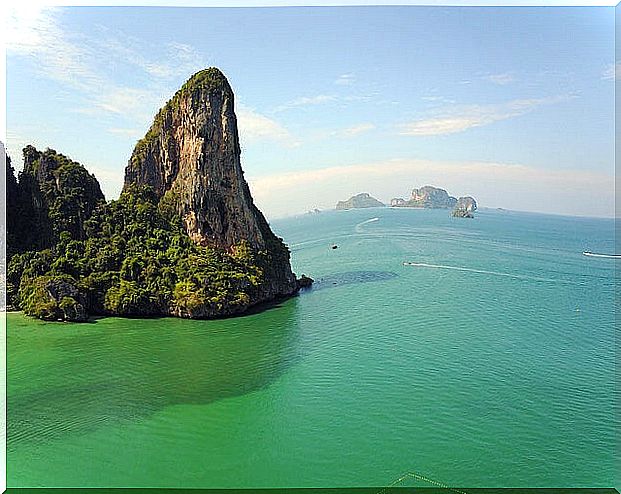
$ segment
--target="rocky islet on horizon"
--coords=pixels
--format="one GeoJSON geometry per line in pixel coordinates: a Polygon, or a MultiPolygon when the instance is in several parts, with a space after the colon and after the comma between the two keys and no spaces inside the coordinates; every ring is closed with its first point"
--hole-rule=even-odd
{"type": "Polygon", "coordinates": [[[386,207],[384,204],[367,193],[361,193],[351,197],[345,201],[339,201],[336,205],[335,209],[342,210],[356,208],[386,207]]]}
{"type": "MultiPolygon", "coordinates": [[[[475,199],[469,196],[460,197],[459,199],[449,195],[447,191],[443,189],[431,186],[424,186],[420,188],[414,188],[409,199],[399,198],[399,197],[391,199],[390,207],[416,208],[433,209],[453,209],[452,215],[455,217],[473,217],[473,212],[478,208],[475,199]]],[[[339,201],[336,206],[336,210],[376,207],[382,207],[387,206],[367,193],[360,193],[345,201],[339,201]]]]}

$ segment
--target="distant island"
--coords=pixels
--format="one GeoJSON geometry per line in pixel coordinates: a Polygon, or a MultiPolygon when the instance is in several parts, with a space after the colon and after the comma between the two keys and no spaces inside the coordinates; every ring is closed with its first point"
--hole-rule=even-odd
{"type": "MultiPolygon", "coordinates": [[[[475,199],[470,196],[465,196],[458,199],[449,195],[447,191],[443,189],[427,185],[418,189],[414,188],[409,199],[399,198],[393,198],[390,202],[390,207],[409,208],[440,209],[453,209],[452,216],[457,217],[474,218],[473,214],[477,207],[475,199]]],[[[360,208],[379,207],[386,205],[374,198],[367,193],[360,193],[345,201],[339,201],[336,206],[337,210],[360,208]]]]}
{"type": "Polygon", "coordinates": [[[413,189],[409,201],[402,198],[393,198],[390,203],[391,207],[417,208],[440,209],[452,209],[452,217],[474,218],[473,212],[478,208],[475,199],[470,196],[465,196],[458,199],[449,195],[447,191],[443,189],[431,186],[424,186],[422,187],[413,189]]]}
{"type": "Polygon", "coordinates": [[[31,146],[24,148],[24,168],[17,179],[8,157],[6,171],[7,203],[7,306],[46,320],[86,321],[91,315],[109,315],[133,317],[168,316],[191,318],[209,318],[238,314],[257,304],[292,295],[313,281],[307,277],[296,278],[291,269],[289,248],[271,230],[263,215],[254,204],[242,171],[233,93],[224,75],[215,67],[194,74],[158,113],[144,138],[137,143],[125,171],[125,184],[119,199],[106,202],[97,179],[80,164],[51,149],[40,151],[31,146]]]}
{"type": "Polygon", "coordinates": [[[359,208],[386,207],[386,205],[378,200],[374,198],[367,193],[361,193],[351,197],[345,201],[339,201],[336,205],[335,209],[340,210],[359,208]]]}
{"type": "Polygon", "coordinates": [[[430,186],[425,186],[418,189],[413,189],[409,201],[402,198],[393,198],[390,203],[391,207],[431,208],[434,209],[438,208],[447,209],[453,208],[457,203],[457,198],[451,196],[443,189],[430,186]]]}
{"type": "Polygon", "coordinates": [[[453,210],[452,215],[453,217],[474,218],[474,213],[477,209],[477,204],[474,198],[470,196],[467,196],[459,198],[453,210]]]}

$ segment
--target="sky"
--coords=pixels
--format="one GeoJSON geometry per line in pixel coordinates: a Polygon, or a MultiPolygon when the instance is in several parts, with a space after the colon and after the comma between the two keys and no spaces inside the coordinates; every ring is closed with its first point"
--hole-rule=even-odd
{"type": "Polygon", "coordinates": [[[474,195],[480,206],[580,216],[614,216],[614,88],[615,72],[613,7],[425,7],[417,6],[230,8],[100,7],[31,8],[26,4],[11,11],[7,33],[7,150],[19,170],[24,145],[54,149],[85,165],[99,180],[107,199],[117,198],[123,184],[123,172],[136,141],[144,135],[158,110],[195,71],[215,65],[225,73],[235,93],[243,166],[256,203],[269,219],[296,214],[315,208],[327,209],[355,194],[365,191],[387,203],[394,197],[409,197],[411,190],[428,184],[444,188],[453,196],[474,195]]]}

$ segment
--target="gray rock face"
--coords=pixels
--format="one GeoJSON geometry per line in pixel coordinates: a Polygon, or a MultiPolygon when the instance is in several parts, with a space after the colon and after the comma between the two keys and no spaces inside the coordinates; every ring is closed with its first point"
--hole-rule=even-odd
{"type": "Polygon", "coordinates": [[[254,248],[263,249],[273,239],[273,235],[262,213],[255,207],[242,171],[236,116],[234,112],[234,96],[228,81],[218,69],[210,68],[194,74],[159,112],[146,136],[136,146],[125,172],[125,186],[134,183],[153,186],[157,196],[173,203],[184,220],[188,235],[199,244],[228,249],[242,240],[247,240],[254,248]]]}
{"type": "Polygon", "coordinates": [[[473,217],[472,214],[477,208],[475,199],[469,196],[465,196],[458,199],[449,195],[446,190],[430,186],[425,186],[418,189],[413,189],[411,198],[407,201],[402,198],[392,198],[390,206],[392,207],[429,208],[453,209],[452,215],[458,217],[473,217]]]}
{"type": "Polygon", "coordinates": [[[190,78],[166,105],[160,110],[145,137],[137,143],[125,172],[125,187],[135,184],[152,186],[160,200],[174,207],[183,220],[188,234],[197,244],[233,251],[239,242],[246,241],[256,251],[267,251],[273,261],[267,269],[265,291],[256,297],[259,301],[294,293],[299,287],[290,266],[288,250],[281,240],[273,234],[264,216],[254,204],[241,167],[240,150],[233,91],[225,77],[217,68],[209,68],[199,72],[190,78]]]}
{"type": "Polygon", "coordinates": [[[446,190],[430,186],[425,186],[418,189],[413,189],[411,197],[407,204],[408,207],[435,208],[451,208],[455,206],[457,199],[449,195],[446,190]]]}
{"type": "Polygon", "coordinates": [[[470,196],[459,197],[451,216],[458,217],[474,218],[473,212],[477,210],[477,205],[475,199],[470,196]]]}
{"type": "Polygon", "coordinates": [[[339,201],[336,206],[336,209],[339,210],[357,208],[384,207],[386,205],[374,198],[367,193],[361,193],[351,197],[345,201],[339,201]]]}
{"type": "Polygon", "coordinates": [[[50,298],[57,306],[57,318],[66,321],[83,322],[87,320],[88,316],[86,308],[87,303],[86,298],[73,284],[62,280],[55,279],[47,281],[45,288],[50,298]]]}
{"type": "Polygon", "coordinates": [[[418,189],[413,189],[410,199],[407,201],[401,198],[395,198],[391,200],[391,207],[397,207],[426,208],[440,208],[449,209],[454,207],[457,202],[456,198],[449,195],[446,190],[430,186],[425,186],[418,189]]]}
{"type": "Polygon", "coordinates": [[[459,198],[456,205],[456,209],[465,209],[466,211],[473,212],[477,210],[477,204],[474,198],[470,196],[465,196],[459,198]]]}
{"type": "Polygon", "coordinates": [[[97,179],[86,170],[82,165],[51,149],[39,151],[31,145],[24,147],[24,169],[19,174],[19,183],[8,189],[8,200],[19,213],[17,221],[20,225],[11,225],[11,230],[17,232],[10,247],[11,251],[42,249],[52,246],[58,239],[61,232],[68,231],[72,238],[78,240],[84,239],[84,224],[96,207],[105,201],[97,179]]]}

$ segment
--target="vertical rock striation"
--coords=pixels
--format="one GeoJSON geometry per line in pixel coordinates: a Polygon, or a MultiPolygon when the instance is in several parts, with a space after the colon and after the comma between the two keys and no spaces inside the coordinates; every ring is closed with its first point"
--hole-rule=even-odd
{"type": "Polygon", "coordinates": [[[241,168],[239,141],[231,87],[218,69],[207,69],[194,75],[159,112],[145,137],[138,142],[126,169],[124,190],[118,200],[106,202],[95,177],[79,164],[50,149],[40,152],[30,145],[24,149],[24,170],[17,181],[10,163],[6,171],[9,205],[13,209],[8,231],[10,261],[7,270],[8,299],[12,306],[21,308],[26,314],[47,320],[83,321],[95,314],[135,317],[166,315],[191,318],[210,318],[240,314],[257,304],[293,294],[313,281],[303,275],[298,281],[291,270],[289,249],[271,230],[263,215],[255,206],[241,168]]]}
{"type": "Polygon", "coordinates": [[[145,137],[138,142],[125,171],[125,189],[134,184],[151,186],[161,202],[171,205],[182,218],[188,235],[199,245],[234,251],[239,242],[247,242],[254,251],[268,253],[272,260],[266,268],[269,288],[261,299],[290,294],[298,290],[298,283],[291,270],[288,250],[281,240],[274,235],[263,215],[254,204],[241,167],[239,139],[235,112],[233,91],[225,77],[217,68],[209,68],[194,74],[159,112],[145,137]]]}
{"type": "Polygon", "coordinates": [[[385,207],[385,204],[384,204],[367,193],[361,193],[351,197],[345,201],[339,201],[336,205],[335,209],[340,210],[356,208],[364,208],[381,207],[385,207]]]}
{"type": "MultiPolygon", "coordinates": [[[[50,247],[56,243],[63,232],[67,232],[72,239],[81,240],[85,238],[85,223],[94,211],[105,199],[97,179],[80,164],[51,149],[40,151],[30,145],[23,148],[24,168],[19,174],[19,184],[13,178],[9,180],[10,185],[7,189],[7,200],[11,209],[12,217],[9,221],[9,233],[14,240],[11,244],[11,252],[15,251],[36,250],[50,247]]],[[[9,166],[7,173],[12,176],[14,170],[9,166]]]]}
{"type": "Polygon", "coordinates": [[[411,197],[407,204],[411,207],[438,208],[450,208],[455,206],[457,199],[449,195],[446,190],[430,186],[425,186],[418,189],[413,189],[411,197]]]}
{"type": "Polygon", "coordinates": [[[474,218],[473,212],[477,210],[477,204],[474,198],[470,196],[459,197],[451,216],[455,217],[474,218]]]}
{"type": "Polygon", "coordinates": [[[413,189],[409,201],[402,198],[393,198],[391,201],[391,207],[429,208],[446,208],[446,209],[454,207],[457,202],[456,198],[449,195],[446,190],[430,186],[423,186],[423,187],[413,189]]]}

